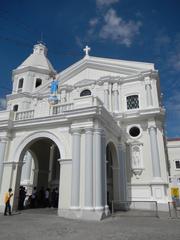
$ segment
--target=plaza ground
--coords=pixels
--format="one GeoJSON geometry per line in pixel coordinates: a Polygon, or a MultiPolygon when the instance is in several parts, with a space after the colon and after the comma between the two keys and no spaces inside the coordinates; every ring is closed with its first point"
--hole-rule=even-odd
{"type": "Polygon", "coordinates": [[[100,222],[95,222],[75,220],[66,219],[58,217],[55,209],[34,209],[32,210],[26,210],[19,213],[15,213],[11,216],[4,216],[0,213],[0,240],[31,240],[29,239],[37,240],[57,240],[61,239],[66,240],[81,240],[79,239],[91,240],[129,240],[133,239],[140,240],[152,240],[166,240],[171,239],[176,240],[180,240],[180,219],[170,219],[167,214],[160,214],[160,219],[153,216],[134,215],[134,216],[123,214],[113,216],[115,217],[110,217],[100,222]]]}

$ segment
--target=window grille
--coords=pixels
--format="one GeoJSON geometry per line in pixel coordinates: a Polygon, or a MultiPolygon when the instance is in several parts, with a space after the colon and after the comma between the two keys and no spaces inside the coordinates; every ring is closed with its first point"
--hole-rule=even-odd
{"type": "Polygon", "coordinates": [[[180,169],[180,160],[176,160],[178,161],[175,161],[176,169],[180,169]]]}
{"type": "Polygon", "coordinates": [[[138,95],[130,95],[132,96],[128,96],[127,99],[127,109],[135,109],[139,108],[139,100],[138,95]]]}

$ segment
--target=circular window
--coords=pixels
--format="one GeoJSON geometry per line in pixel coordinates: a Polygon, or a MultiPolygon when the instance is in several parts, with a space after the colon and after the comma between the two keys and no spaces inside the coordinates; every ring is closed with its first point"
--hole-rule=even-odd
{"type": "Polygon", "coordinates": [[[140,129],[137,127],[133,127],[131,128],[130,128],[129,132],[130,136],[135,137],[139,136],[140,132],[140,129]]]}

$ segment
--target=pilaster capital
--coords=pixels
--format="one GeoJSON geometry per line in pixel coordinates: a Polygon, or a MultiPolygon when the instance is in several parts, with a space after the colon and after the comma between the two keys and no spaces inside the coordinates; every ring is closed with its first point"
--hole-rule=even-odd
{"type": "Polygon", "coordinates": [[[4,162],[2,163],[6,166],[13,167],[11,168],[16,169],[16,167],[23,167],[21,166],[25,163],[22,161],[17,161],[19,162],[12,161],[10,162],[6,161],[8,162],[4,162]]]}
{"type": "Polygon", "coordinates": [[[9,141],[10,140],[10,136],[0,136],[0,143],[3,142],[1,143],[5,143],[9,141]]]}
{"type": "Polygon", "coordinates": [[[90,128],[85,128],[85,134],[93,134],[94,128],[92,128],[88,127],[90,128]]]}
{"type": "Polygon", "coordinates": [[[155,130],[157,127],[156,123],[154,119],[152,119],[148,121],[148,129],[154,128],[155,130]]]}
{"type": "Polygon", "coordinates": [[[150,85],[151,83],[151,78],[148,76],[144,78],[145,85],[150,85]]]}
{"type": "Polygon", "coordinates": [[[80,135],[82,131],[82,129],[78,128],[71,128],[71,130],[70,131],[72,135],[80,135]]]}
{"type": "Polygon", "coordinates": [[[100,128],[95,128],[94,130],[94,134],[105,136],[105,133],[104,129],[100,128]]]}
{"type": "Polygon", "coordinates": [[[113,86],[113,91],[118,91],[118,83],[114,83],[113,86]]]}
{"type": "Polygon", "coordinates": [[[105,81],[103,85],[104,89],[104,90],[108,90],[109,88],[109,82],[106,81],[106,83],[105,81]]]}
{"type": "Polygon", "coordinates": [[[72,159],[58,159],[57,161],[59,162],[60,166],[63,165],[68,164],[72,164],[72,159]]]}

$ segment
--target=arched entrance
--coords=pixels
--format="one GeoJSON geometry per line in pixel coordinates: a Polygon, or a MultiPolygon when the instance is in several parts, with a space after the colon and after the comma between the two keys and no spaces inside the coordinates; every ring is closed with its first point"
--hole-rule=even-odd
{"type": "MultiPolygon", "coordinates": [[[[61,156],[59,149],[56,143],[52,139],[45,137],[40,137],[32,140],[25,145],[20,155],[19,161],[25,163],[21,170],[19,168],[19,178],[17,177],[16,187],[16,191],[19,201],[19,193],[20,185],[24,186],[28,192],[29,195],[32,194],[33,187],[36,187],[38,192],[43,188],[44,190],[48,188],[52,191],[55,188],[59,190],[60,168],[58,160],[61,156]]],[[[18,206],[18,202],[14,205],[18,206]]]]}
{"type": "Polygon", "coordinates": [[[118,182],[119,174],[119,167],[115,145],[111,142],[109,142],[106,147],[106,167],[107,185],[107,206],[108,204],[110,211],[112,207],[112,201],[116,201],[115,202],[119,200],[119,180],[118,182]]]}

